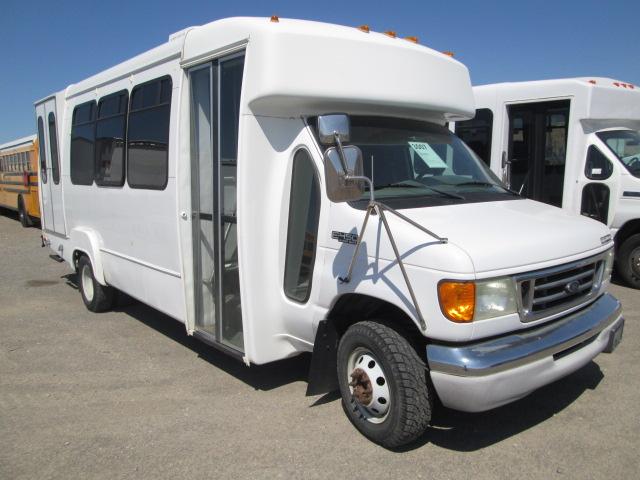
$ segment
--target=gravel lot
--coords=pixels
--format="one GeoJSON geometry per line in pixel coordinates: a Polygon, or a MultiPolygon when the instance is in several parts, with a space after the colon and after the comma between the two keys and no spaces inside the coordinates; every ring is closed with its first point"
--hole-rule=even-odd
{"type": "Polygon", "coordinates": [[[51,261],[48,249],[41,248],[38,229],[23,229],[14,217],[4,211],[0,220],[0,479],[35,478],[216,478],[239,477],[264,478],[488,478],[636,478],[640,469],[640,360],[640,292],[616,285],[610,289],[623,302],[626,321],[624,340],[613,355],[603,354],[575,374],[540,390],[518,402],[483,414],[464,414],[440,408],[426,437],[400,452],[385,450],[362,437],[343,415],[337,394],[305,398],[308,355],[262,367],[247,367],[187,336],[182,325],[140,303],[121,304],[115,311],[96,315],[86,311],[67,265],[51,261]]]}

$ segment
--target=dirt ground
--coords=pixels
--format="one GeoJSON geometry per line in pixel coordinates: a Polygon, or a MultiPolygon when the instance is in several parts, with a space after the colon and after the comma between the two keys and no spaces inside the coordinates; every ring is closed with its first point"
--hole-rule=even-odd
{"type": "Polygon", "coordinates": [[[388,451],[366,440],[352,427],[342,411],[337,394],[305,398],[308,355],[266,366],[249,368],[186,335],[183,325],[148,307],[134,302],[100,315],[85,310],[68,266],[50,260],[48,249],[41,248],[38,229],[23,229],[14,217],[4,212],[0,220],[0,479],[95,478],[364,478],[515,479],[544,478],[636,478],[640,469],[640,359],[640,292],[616,285],[610,291],[623,301],[626,324],[623,342],[612,355],[602,354],[581,370],[513,404],[482,414],[465,414],[445,409],[437,410],[432,427],[422,439],[401,451],[388,451]]]}

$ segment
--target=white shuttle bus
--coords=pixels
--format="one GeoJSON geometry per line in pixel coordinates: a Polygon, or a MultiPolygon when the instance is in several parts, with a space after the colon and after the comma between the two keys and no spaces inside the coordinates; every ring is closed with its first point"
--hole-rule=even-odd
{"type": "Polygon", "coordinates": [[[609,227],[615,241],[617,271],[628,286],[640,289],[640,87],[608,78],[570,78],[566,79],[493,84],[473,87],[477,112],[474,119],[456,123],[455,131],[509,187],[527,197],[596,219],[609,227]]]}
{"type": "Polygon", "coordinates": [[[90,311],[107,311],[120,290],[185,324],[187,333],[250,364],[262,364],[312,351],[308,394],[340,390],[347,418],[367,437],[389,448],[404,444],[420,436],[428,426],[436,396],[446,406],[466,411],[482,411],[508,403],[580,368],[603,351],[612,351],[621,339],[624,322],[619,301],[606,292],[612,266],[613,239],[604,224],[513,195],[446,126],[448,122],[472,117],[474,101],[467,68],[452,58],[387,32],[276,18],[231,18],[178,32],[164,44],[36,103],[36,122],[50,127],[40,129],[45,170],[60,160],[61,181],[43,192],[43,242],[77,271],[82,299],[90,311]]]}

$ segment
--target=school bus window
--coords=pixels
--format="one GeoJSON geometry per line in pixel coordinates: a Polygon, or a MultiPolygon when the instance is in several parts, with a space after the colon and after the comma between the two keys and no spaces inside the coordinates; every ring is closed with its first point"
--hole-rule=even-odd
{"type": "Polygon", "coordinates": [[[94,164],[95,130],[96,104],[94,100],[75,107],[73,112],[71,138],[70,167],[71,182],[76,185],[92,185],[94,178],[94,164]]]}
{"type": "Polygon", "coordinates": [[[168,147],[171,95],[171,77],[165,77],[134,87],[131,94],[131,104],[128,116],[127,139],[127,175],[128,183],[131,188],[164,189],[168,178],[168,147]]]}
{"type": "Polygon", "coordinates": [[[54,184],[59,184],[60,180],[58,151],[57,132],[56,126],[55,115],[53,112],[50,112],[48,116],[49,135],[50,143],[51,156],[52,176],[54,184]]]}
{"type": "Polygon", "coordinates": [[[124,182],[125,148],[126,115],[128,100],[128,91],[125,90],[102,98],[98,105],[98,118],[96,122],[95,163],[95,180],[97,185],[104,186],[122,186],[124,182]]]}

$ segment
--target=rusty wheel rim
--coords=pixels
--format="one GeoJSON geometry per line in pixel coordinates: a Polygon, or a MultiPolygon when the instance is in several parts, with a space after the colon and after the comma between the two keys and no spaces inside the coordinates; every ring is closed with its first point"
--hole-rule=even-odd
{"type": "Polygon", "coordinates": [[[379,361],[373,353],[366,348],[360,347],[355,349],[349,356],[347,366],[347,379],[351,395],[351,404],[354,411],[360,414],[362,418],[372,423],[382,423],[388,415],[391,402],[390,392],[386,375],[379,361]]]}

